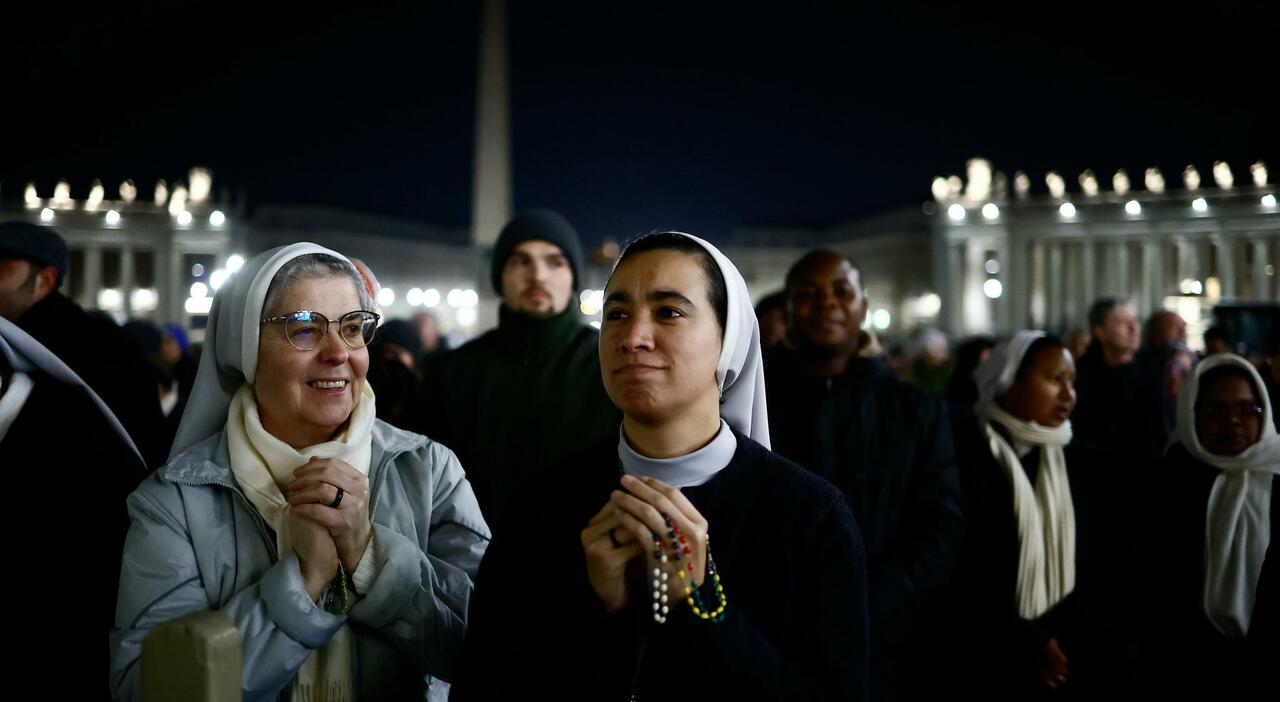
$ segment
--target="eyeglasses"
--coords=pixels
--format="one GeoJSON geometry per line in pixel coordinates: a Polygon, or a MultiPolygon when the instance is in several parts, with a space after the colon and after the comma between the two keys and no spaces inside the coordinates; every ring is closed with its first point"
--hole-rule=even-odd
{"type": "Polygon", "coordinates": [[[1261,417],[1264,413],[1264,408],[1258,405],[1246,404],[1236,405],[1211,405],[1194,408],[1195,415],[1220,421],[1231,417],[1246,419],[1256,417],[1261,417]]]}
{"type": "Polygon", "coordinates": [[[300,351],[309,351],[314,349],[326,335],[331,324],[339,324],[339,338],[351,349],[358,349],[366,346],[374,337],[380,315],[369,311],[359,310],[346,313],[339,320],[331,321],[320,313],[307,310],[301,310],[284,315],[260,320],[262,325],[282,322],[285,338],[292,347],[300,351]]]}

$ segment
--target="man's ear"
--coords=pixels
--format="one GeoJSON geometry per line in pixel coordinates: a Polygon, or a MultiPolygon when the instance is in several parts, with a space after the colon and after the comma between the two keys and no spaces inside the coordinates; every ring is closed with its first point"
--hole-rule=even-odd
{"type": "Polygon", "coordinates": [[[34,288],[35,301],[38,302],[42,300],[57,289],[58,277],[57,269],[51,265],[47,265],[37,272],[34,288]]]}

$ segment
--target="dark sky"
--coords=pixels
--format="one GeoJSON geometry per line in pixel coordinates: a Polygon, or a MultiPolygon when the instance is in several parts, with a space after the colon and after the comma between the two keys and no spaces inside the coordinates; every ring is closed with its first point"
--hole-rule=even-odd
{"type": "MultiPolygon", "coordinates": [[[[591,241],[669,225],[719,238],[739,223],[821,224],[923,201],[933,176],[961,172],[968,156],[985,155],[1000,169],[1031,171],[1038,188],[1044,169],[1060,169],[1070,182],[1085,167],[1106,175],[1123,166],[1139,181],[1142,168],[1158,164],[1172,184],[1185,164],[1195,162],[1207,180],[1213,159],[1227,159],[1243,182],[1250,162],[1263,157],[1280,176],[1280,125],[1274,109],[1280,17],[1269,2],[1214,2],[1183,10],[1170,3],[925,3],[903,0],[881,7],[863,3],[723,3],[712,9],[658,2],[573,4],[510,2],[515,199],[517,207],[548,206],[564,210],[591,241]]],[[[92,177],[103,178],[110,197],[125,176],[149,193],[155,178],[180,179],[194,163],[212,167],[216,186],[242,189],[253,203],[317,203],[444,223],[468,221],[478,12],[472,2],[373,2],[339,9],[215,3],[131,3],[123,9],[6,9],[0,120],[0,195],[12,200],[32,178],[45,196],[62,176],[82,198],[92,177]]]]}

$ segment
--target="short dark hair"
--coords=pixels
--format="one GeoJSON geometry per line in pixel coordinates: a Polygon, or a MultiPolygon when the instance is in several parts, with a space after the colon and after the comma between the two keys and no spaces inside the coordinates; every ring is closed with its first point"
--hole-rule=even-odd
{"type": "Polygon", "coordinates": [[[1065,345],[1059,337],[1051,334],[1046,334],[1033,341],[1022,358],[1015,375],[1015,383],[1023,379],[1024,375],[1029,372],[1035,356],[1045,349],[1066,349],[1065,345]]]}
{"type": "Polygon", "coordinates": [[[787,300],[786,290],[779,290],[763,297],[757,303],[754,309],[757,316],[769,311],[776,309],[785,309],[787,300]]]}
{"type": "Polygon", "coordinates": [[[789,294],[798,281],[799,273],[817,258],[834,256],[849,264],[858,277],[859,289],[863,286],[861,269],[848,257],[828,249],[814,249],[807,252],[788,269],[785,280],[785,292],[789,294]]]}
{"type": "Polygon", "coordinates": [[[629,258],[642,253],[660,250],[676,251],[694,257],[700,264],[707,279],[707,298],[714,310],[722,335],[726,328],[728,309],[728,293],[726,283],[718,265],[708,251],[690,238],[680,233],[672,231],[654,231],[640,236],[629,243],[620,255],[615,271],[629,258]]]}
{"type": "Polygon", "coordinates": [[[1105,297],[1099,299],[1092,304],[1088,313],[1089,333],[1092,334],[1095,327],[1105,325],[1107,319],[1111,312],[1118,306],[1123,303],[1120,299],[1112,297],[1105,297]]]}
{"type": "Polygon", "coordinates": [[[1225,329],[1219,326],[1215,325],[1206,329],[1203,335],[1203,338],[1206,343],[1216,340],[1226,343],[1230,343],[1225,329]]]}

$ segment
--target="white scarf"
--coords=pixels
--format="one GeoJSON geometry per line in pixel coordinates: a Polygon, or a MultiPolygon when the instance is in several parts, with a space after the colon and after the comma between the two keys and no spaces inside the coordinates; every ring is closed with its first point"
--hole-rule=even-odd
{"type": "Polygon", "coordinates": [[[32,390],[34,383],[28,374],[14,370],[11,375],[9,387],[5,389],[0,383],[0,442],[4,439],[11,425],[16,419],[32,390]]]}
{"type": "Polygon", "coordinates": [[[1070,421],[1054,428],[1015,418],[993,401],[1013,386],[1018,368],[1032,343],[1042,336],[1042,332],[1024,331],[997,347],[976,374],[980,398],[977,409],[992,454],[1010,482],[1013,495],[1013,511],[1018,524],[1019,553],[1016,595],[1019,616],[1026,620],[1037,619],[1075,590],[1076,528],[1073,504],[1063,448],[1072,438],[1070,421]],[[1040,448],[1040,464],[1033,488],[1017,453],[992,426],[992,421],[1008,430],[1014,441],[1040,448]]]}
{"type": "Polygon", "coordinates": [[[1204,560],[1203,608],[1208,618],[1221,633],[1232,638],[1243,638],[1248,632],[1255,602],[1257,585],[1270,541],[1270,512],[1273,475],[1280,474],[1280,440],[1273,422],[1269,398],[1265,384],[1252,364],[1235,354],[1222,353],[1212,355],[1197,365],[1182,385],[1177,432],[1180,443],[1194,459],[1220,470],[1211,489],[1205,519],[1206,534],[1204,560]],[[1222,456],[1208,452],[1200,443],[1195,431],[1194,409],[1202,376],[1211,369],[1224,366],[1238,367],[1248,374],[1264,412],[1260,441],[1235,456],[1222,456]]]}
{"type": "MultiPolygon", "coordinates": [[[[270,434],[262,425],[252,386],[245,384],[235,394],[229,407],[226,424],[232,473],[248,499],[275,530],[279,556],[293,551],[291,537],[287,529],[288,503],[283,491],[294,479],[293,472],[313,457],[342,459],[367,476],[370,467],[372,430],[375,417],[375,397],[367,381],[345,430],[332,440],[298,450],[270,434]]],[[[355,699],[352,673],[352,635],[348,626],[343,625],[323,648],[312,651],[293,679],[293,699],[311,702],[355,699]]]]}

